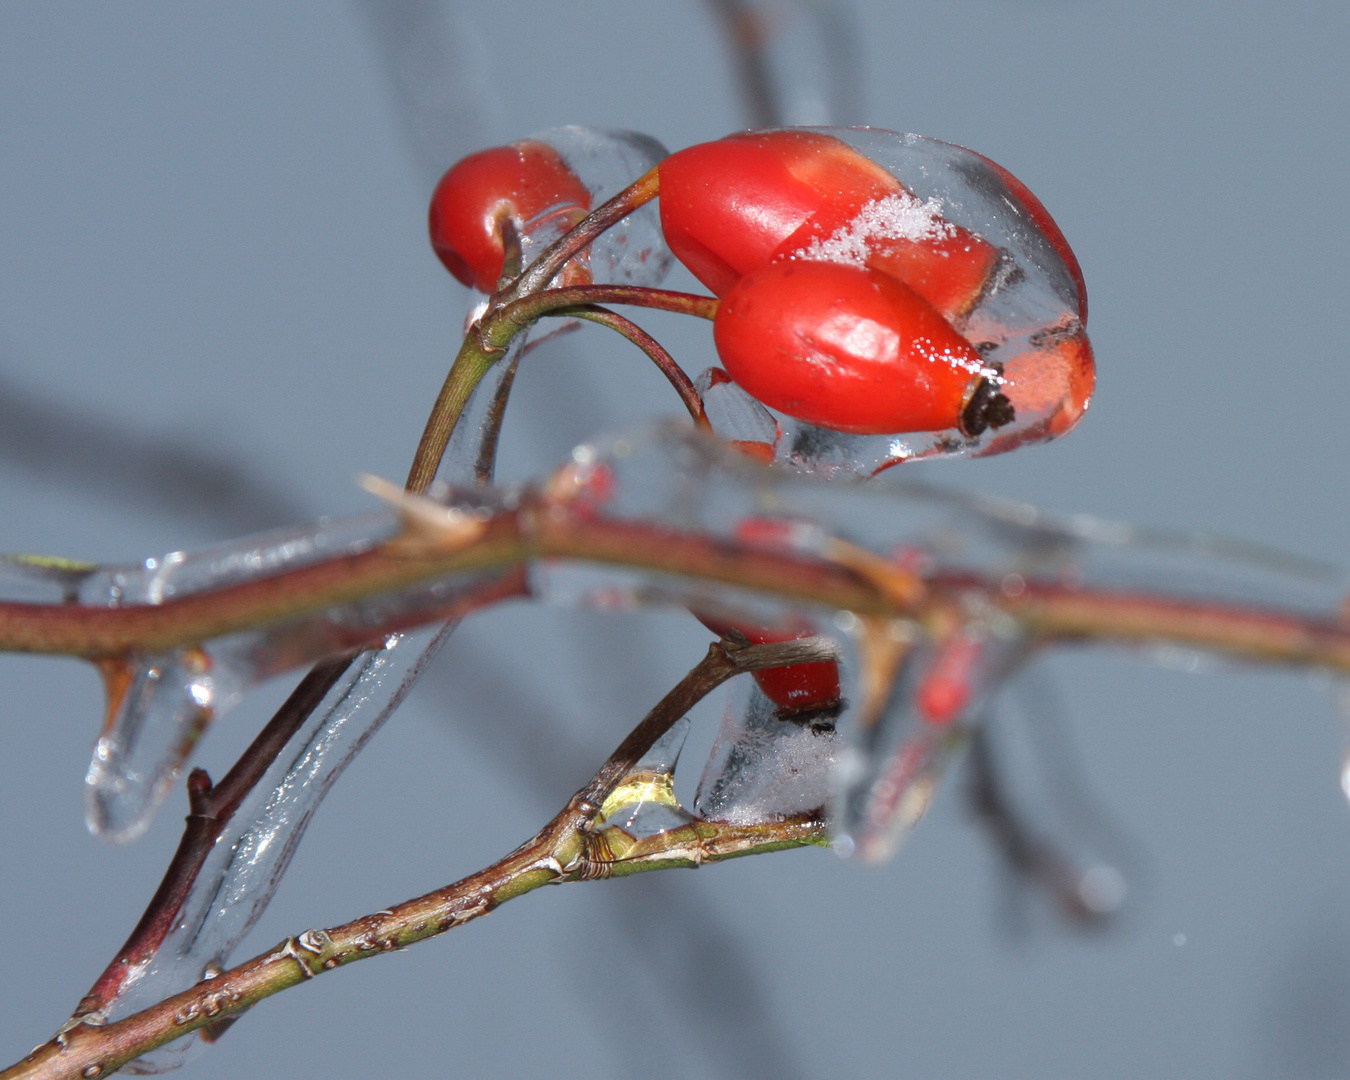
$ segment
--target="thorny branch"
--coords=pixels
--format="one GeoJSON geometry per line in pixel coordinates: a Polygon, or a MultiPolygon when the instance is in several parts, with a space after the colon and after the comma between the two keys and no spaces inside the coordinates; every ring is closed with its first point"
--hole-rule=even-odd
{"type": "MultiPolygon", "coordinates": [[[[451,525],[447,540],[399,538],[373,550],[299,568],[262,579],[147,605],[108,608],[0,602],[0,650],[99,658],[199,643],[224,634],[276,623],[459,572],[520,568],[534,560],[566,559],[661,572],[693,580],[728,584],[776,598],[887,619],[903,618],[922,623],[949,618],[963,600],[978,597],[1040,644],[1089,641],[1134,645],[1168,644],[1207,650],[1250,661],[1350,671],[1350,623],[1263,608],[1019,578],[1016,590],[1004,590],[1002,579],[943,574],[924,579],[922,593],[908,604],[874,575],[836,561],[777,551],[642,522],[623,522],[569,513],[564,505],[532,493],[515,506],[451,525]]],[[[480,597],[458,598],[395,616],[361,642],[338,642],[337,650],[364,644],[375,636],[458,614],[501,598],[502,586],[484,586],[480,597]]],[[[523,596],[523,582],[508,593],[523,596]]]]}

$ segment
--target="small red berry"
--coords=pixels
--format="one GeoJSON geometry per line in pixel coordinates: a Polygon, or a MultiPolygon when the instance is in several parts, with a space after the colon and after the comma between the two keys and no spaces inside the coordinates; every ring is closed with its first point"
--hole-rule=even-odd
{"type": "Polygon", "coordinates": [[[958,428],[970,435],[1011,421],[1013,413],[1007,399],[997,389],[998,375],[930,303],[908,286],[880,271],[826,262],[791,261],[773,263],[743,277],[721,302],[714,324],[715,345],[728,374],[747,392],[771,408],[816,425],[859,435],[939,431],[958,428]]]}
{"type": "MultiPolygon", "coordinates": [[[[820,661],[757,670],[752,673],[762,692],[788,717],[826,710],[838,705],[842,696],[838,665],[832,661],[820,661]]],[[[738,623],[730,623],[698,615],[699,620],[712,631],[723,637],[736,632],[753,644],[787,642],[813,636],[816,631],[805,623],[786,629],[771,630],[738,623]]]]}
{"type": "Polygon", "coordinates": [[[941,643],[914,693],[914,702],[923,721],[934,727],[945,727],[958,720],[970,704],[976,683],[977,669],[984,653],[984,643],[965,634],[959,634],[941,643]]]}
{"type": "Polygon", "coordinates": [[[576,221],[590,208],[590,194],[559,154],[544,142],[530,140],[478,152],[458,162],[442,177],[432,196],[429,214],[431,245],[445,266],[463,284],[491,294],[497,287],[505,263],[501,224],[508,217],[520,232],[530,222],[552,209],[576,221]]]}

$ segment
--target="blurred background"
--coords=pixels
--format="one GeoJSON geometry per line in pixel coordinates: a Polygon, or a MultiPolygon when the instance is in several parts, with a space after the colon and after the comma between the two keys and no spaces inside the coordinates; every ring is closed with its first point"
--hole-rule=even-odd
{"type": "MultiPolygon", "coordinates": [[[[428,250],[424,206],[438,173],[468,151],[564,123],[644,130],[676,149],[750,122],[721,25],[705,3],[402,0],[289,8],[243,1],[225,5],[0,5],[0,549],[122,562],[296,521],[369,509],[355,472],[401,477],[458,338],[465,297],[428,250]]],[[[972,821],[958,774],[893,864],[869,870],[814,850],[534,894],[434,944],[339,972],[267,1003],[186,1068],[188,1077],[522,1073],[667,1077],[1339,1077],[1350,1073],[1350,814],[1338,784],[1342,735],[1327,682],[1302,673],[1218,669],[1196,676],[1116,653],[1079,651],[1040,663],[1020,713],[1061,718],[1049,737],[1111,824],[1096,831],[1130,881],[1125,908],[1104,933],[1076,931],[1013,881],[972,821]]],[[[990,461],[923,465],[921,476],[1069,511],[1228,534],[1346,562],[1345,385],[1335,311],[1345,308],[1348,7],[1330,2],[1001,0],[860,0],[838,9],[855,45],[833,44],[849,77],[839,119],[924,133],[977,148],[1021,176],[1057,217],[1086,271],[1100,383],[1092,412],[1069,440],[990,461]]],[[[707,635],[682,613],[616,616],[512,607],[473,619],[331,795],[242,959],[305,927],[331,925],[442,885],[492,860],[535,831],[701,652],[707,635]]],[[[177,841],[185,799],[178,791],[140,842],[114,850],[84,831],[81,782],[103,704],[94,672],[72,661],[0,656],[4,773],[0,781],[0,1058],[17,1059],[65,1018],[137,919],[177,841]]],[[[598,333],[582,333],[522,373],[505,429],[502,475],[516,479],[546,470],[587,434],[678,411],[665,385],[638,356],[598,333]]],[[[201,762],[219,776],[290,686],[262,688],[209,735],[201,762]]],[[[713,357],[705,326],[642,320],[694,372],[713,357]]],[[[1000,732],[1019,761],[1033,727],[1012,707],[1000,732]]]]}

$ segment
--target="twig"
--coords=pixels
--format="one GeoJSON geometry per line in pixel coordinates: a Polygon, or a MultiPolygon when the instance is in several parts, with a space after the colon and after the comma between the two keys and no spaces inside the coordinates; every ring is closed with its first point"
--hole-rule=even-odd
{"type": "Polygon", "coordinates": [[[645,353],[655,364],[679,395],[696,426],[711,433],[711,428],[700,397],[692,382],[667,351],[638,325],[617,313],[601,307],[587,306],[564,309],[553,313],[560,316],[569,316],[603,325],[619,333],[645,353]]]}
{"type": "Polygon", "coordinates": [[[595,210],[545,250],[513,284],[499,294],[500,302],[507,303],[544,290],[567,262],[586,248],[605,231],[656,197],[659,192],[659,176],[657,168],[653,168],[595,210]]]}
{"type": "MultiPolygon", "coordinates": [[[[0,602],[0,650],[97,657],[197,644],[228,633],[273,624],[456,573],[517,568],[535,559],[560,558],[639,569],[733,586],[792,601],[887,618],[952,619],[964,600],[979,598],[990,610],[1011,618],[1027,636],[1040,643],[1087,641],[1136,645],[1168,644],[1202,649],[1252,661],[1350,671],[1350,624],[1334,617],[1318,618],[1252,606],[1074,586],[1030,579],[1016,596],[1005,595],[998,580],[971,575],[938,575],[926,580],[927,592],[907,607],[869,576],[826,559],[758,548],[693,532],[569,513],[561,505],[531,497],[482,519],[474,536],[444,547],[395,544],[254,581],[151,605],[105,608],[0,602]]],[[[394,614],[377,632],[386,633],[441,619],[491,601],[460,597],[451,606],[429,598],[425,609],[394,614]]]]}
{"type": "Polygon", "coordinates": [[[465,924],[542,885],[584,881],[677,867],[695,867],[736,857],[827,842],[823,820],[818,811],[751,826],[699,821],[649,837],[636,838],[617,827],[593,829],[592,825],[606,797],[662,734],[711,690],[742,671],[822,659],[829,647],[808,640],[740,648],[718,642],[633,730],[596,774],[534,838],[491,866],[442,889],[328,930],[310,930],[285,940],[274,949],[141,1012],[111,1024],[75,1023],[0,1075],[0,1080],[55,1080],[104,1076],[163,1044],[236,1015],[265,998],[339,966],[408,946],[465,924]]]}
{"type": "Polygon", "coordinates": [[[120,950],[81,1001],[74,1014],[76,1018],[101,1013],[154,956],[175,922],[182,906],[216,840],[244,798],[350,662],[350,657],[339,657],[313,667],[218,785],[213,785],[206,771],[194,768],[187,781],[190,810],[178,848],[146,910],[120,950]]]}
{"type": "MultiPolygon", "coordinates": [[[[522,294],[517,289],[524,276],[513,286],[493,297],[485,314],[469,329],[429,415],[405,484],[407,490],[421,494],[429,488],[452,434],[472,394],[492,366],[504,358],[512,340],[539,319],[557,310],[597,303],[620,303],[672,311],[709,319],[716,313],[717,299],[693,294],[635,286],[595,285],[547,289],[549,278],[543,278],[537,291],[522,294]]],[[[563,237],[564,241],[593,219],[588,218],[563,237]]],[[[537,266],[549,255],[548,251],[532,266],[537,266]]]]}

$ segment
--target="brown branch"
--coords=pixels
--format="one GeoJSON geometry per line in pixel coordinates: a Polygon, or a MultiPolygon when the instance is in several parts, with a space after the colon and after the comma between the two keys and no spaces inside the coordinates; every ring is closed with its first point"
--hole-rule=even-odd
{"type": "Polygon", "coordinates": [[[543,290],[501,308],[503,317],[518,323],[534,320],[546,314],[564,313],[567,308],[598,304],[621,304],[692,316],[712,321],[715,317],[720,303],[718,298],[677,291],[630,285],[593,284],[543,290]]]}
{"type": "Polygon", "coordinates": [[[219,784],[213,785],[206,771],[194,768],[187,781],[190,809],[178,848],[141,918],[126,941],[76,1008],[76,1017],[103,1012],[135,975],[151,961],[167,936],[220,832],[293,734],[345,670],[351,659],[343,656],[317,665],[308,673],[219,784]]]}
{"type": "MultiPolygon", "coordinates": [[[[651,525],[569,514],[557,503],[531,497],[514,509],[498,511],[475,525],[475,535],[445,546],[400,540],[368,552],[158,604],[113,609],[0,602],[0,650],[99,657],[197,644],[227,633],[275,624],[452,574],[518,567],[537,558],[561,558],[627,567],[741,588],[786,600],[890,618],[949,619],[963,597],[978,595],[988,606],[1013,618],[1029,636],[1044,643],[1088,641],[1134,645],[1170,644],[1202,649],[1253,661],[1350,671],[1350,623],[1246,605],[1029,581],[1017,596],[1005,596],[1000,581],[972,575],[941,575],[926,580],[927,592],[905,605],[870,574],[825,559],[753,548],[737,542],[651,525]]],[[[450,602],[428,597],[425,607],[392,616],[380,633],[436,621],[466,607],[462,599],[450,602]]]]}
{"type": "Polygon", "coordinates": [[[0,1076],[0,1080],[103,1077],[156,1047],[238,1014],[267,997],[337,967],[411,945],[464,924],[542,885],[584,881],[675,867],[694,867],[735,857],[826,842],[824,823],[818,812],[753,826],[699,821],[651,837],[635,838],[617,827],[591,828],[604,799],[663,733],[711,690],[741,671],[821,659],[829,647],[809,640],[740,648],[720,642],[643,719],[596,774],[535,837],[498,862],[447,887],[328,930],[310,930],[285,940],[275,949],[132,1016],[108,1025],[89,1021],[72,1024],[0,1076]]]}

